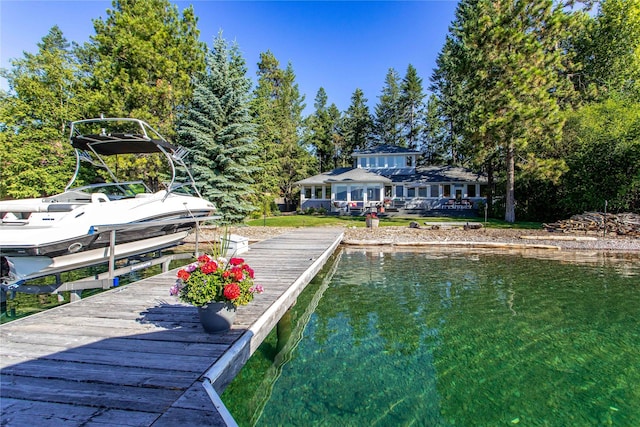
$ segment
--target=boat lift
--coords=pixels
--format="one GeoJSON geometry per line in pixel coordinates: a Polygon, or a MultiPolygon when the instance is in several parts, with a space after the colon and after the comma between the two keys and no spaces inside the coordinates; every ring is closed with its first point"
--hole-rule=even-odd
{"type": "Polygon", "coordinates": [[[109,246],[104,248],[104,256],[99,259],[93,259],[82,261],[56,269],[48,269],[44,272],[28,274],[16,281],[0,283],[0,306],[2,312],[6,312],[7,294],[12,300],[17,292],[29,294],[57,294],[61,298],[60,292],[69,291],[71,301],[81,300],[82,291],[89,289],[107,289],[118,286],[120,276],[161,264],[163,272],[168,272],[171,261],[181,259],[190,259],[199,256],[200,222],[219,220],[221,216],[208,216],[206,217],[197,217],[166,220],[151,221],[136,223],[93,226],[93,232],[109,232],[110,237],[109,246]],[[183,242],[179,240],[166,244],[159,243],[134,253],[127,252],[125,256],[118,256],[117,251],[116,238],[117,232],[134,230],[138,228],[145,228],[151,225],[161,225],[184,224],[192,221],[195,225],[195,244],[194,253],[186,253],[166,255],[162,255],[162,250],[177,246],[183,242]],[[60,280],[60,274],[106,263],[108,264],[108,271],[103,273],[63,283],[60,280]],[[48,285],[33,285],[27,284],[37,278],[56,276],[56,283],[48,285]],[[116,269],[116,261],[127,260],[127,265],[116,269]]]}

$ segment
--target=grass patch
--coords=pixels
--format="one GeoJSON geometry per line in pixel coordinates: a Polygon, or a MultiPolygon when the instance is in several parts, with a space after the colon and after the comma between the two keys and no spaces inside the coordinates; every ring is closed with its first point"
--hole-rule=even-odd
{"type": "MultiPolygon", "coordinates": [[[[311,215],[282,215],[284,216],[268,217],[265,219],[256,219],[247,221],[244,225],[253,226],[282,227],[308,227],[327,226],[356,227],[365,227],[365,220],[364,216],[333,216],[311,215]]],[[[405,218],[401,217],[380,218],[380,226],[408,226],[413,221],[418,222],[421,226],[426,222],[432,223],[445,222],[458,222],[462,223],[471,222],[479,222],[488,228],[511,229],[538,229],[542,228],[542,224],[538,222],[517,222],[513,224],[497,219],[490,219],[485,223],[483,218],[472,217],[466,218],[438,217],[405,218]]]]}

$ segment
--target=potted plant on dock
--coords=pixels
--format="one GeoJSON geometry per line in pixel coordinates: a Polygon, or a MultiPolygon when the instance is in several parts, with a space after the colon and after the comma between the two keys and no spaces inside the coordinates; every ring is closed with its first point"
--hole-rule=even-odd
{"type": "Polygon", "coordinates": [[[377,228],[379,225],[379,218],[378,218],[376,213],[374,212],[370,212],[372,213],[367,213],[365,219],[367,229],[368,228],[377,228]]]}
{"type": "Polygon", "coordinates": [[[177,295],[181,301],[198,307],[200,320],[205,330],[210,333],[223,332],[229,329],[234,322],[237,306],[249,304],[253,299],[255,293],[263,293],[263,288],[259,285],[254,285],[254,270],[241,258],[233,257],[228,260],[222,257],[213,258],[205,254],[198,257],[196,262],[190,264],[179,270],[177,274],[177,282],[170,288],[170,295],[177,295]]]}

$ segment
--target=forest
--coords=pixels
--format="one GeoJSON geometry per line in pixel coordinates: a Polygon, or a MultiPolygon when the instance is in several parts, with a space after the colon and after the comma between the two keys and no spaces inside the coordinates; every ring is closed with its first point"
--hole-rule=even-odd
{"type": "MultiPolygon", "coordinates": [[[[56,25],[40,41],[37,51],[11,60],[11,68],[0,70],[10,89],[0,93],[0,199],[40,197],[63,191],[76,160],[67,141],[70,121],[94,117],[135,117],[145,120],[172,141],[190,149],[190,166],[204,197],[216,203],[226,222],[239,223],[248,217],[276,212],[278,199],[294,210],[298,197],[295,181],[336,167],[352,165],[351,152],[384,143],[421,151],[423,165],[456,165],[485,173],[490,181],[488,203],[491,215],[513,223],[517,219],[543,221],[557,220],[578,213],[607,209],[611,212],[640,212],[640,0],[565,1],[539,0],[461,0],[428,82],[423,80],[411,63],[402,72],[389,67],[372,112],[362,89],[354,88],[348,109],[339,111],[319,82],[311,114],[304,116],[306,98],[299,92],[293,63],[281,64],[270,50],[260,54],[256,79],[250,78],[239,45],[226,41],[220,32],[210,46],[202,42],[192,6],[180,11],[169,0],[114,0],[104,19],[93,20],[95,33],[83,44],[68,41],[56,25]]],[[[119,156],[117,169],[122,178],[144,176],[150,186],[159,188],[165,173],[154,156],[136,159],[119,156]]]]}

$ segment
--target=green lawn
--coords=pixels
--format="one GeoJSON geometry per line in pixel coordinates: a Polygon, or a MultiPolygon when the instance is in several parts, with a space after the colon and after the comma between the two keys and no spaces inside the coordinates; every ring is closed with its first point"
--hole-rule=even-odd
{"type": "MultiPolygon", "coordinates": [[[[305,215],[285,215],[256,219],[246,221],[245,225],[252,226],[289,227],[343,226],[348,227],[365,227],[365,218],[362,216],[339,216],[305,215]]],[[[486,228],[541,229],[543,224],[536,222],[517,222],[513,225],[502,220],[490,219],[485,224],[483,219],[475,217],[465,218],[436,217],[410,218],[403,218],[396,217],[392,218],[380,218],[380,226],[408,226],[413,220],[422,225],[426,222],[458,222],[462,223],[469,222],[481,222],[486,228]]]]}

